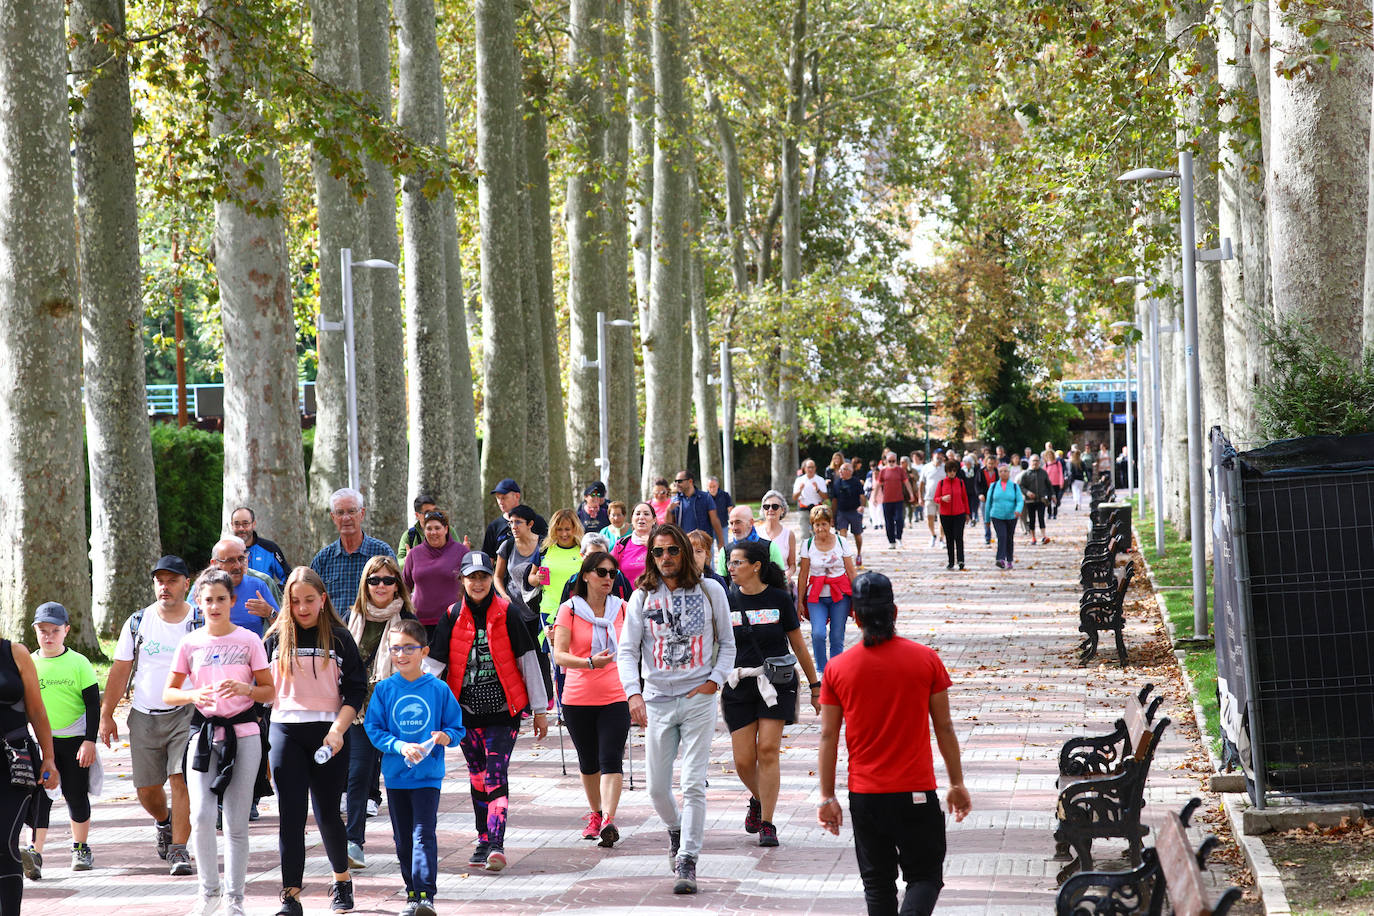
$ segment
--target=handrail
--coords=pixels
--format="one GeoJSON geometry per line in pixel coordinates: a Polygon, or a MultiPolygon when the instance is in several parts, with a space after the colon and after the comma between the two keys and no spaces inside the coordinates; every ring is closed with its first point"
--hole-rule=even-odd
{"type": "MultiPolygon", "coordinates": [[[[174,384],[147,384],[146,389],[146,402],[148,414],[177,414],[178,385],[174,384]]],[[[223,383],[195,383],[187,385],[187,414],[192,417],[211,416],[221,416],[221,412],[202,414],[200,408],[200,391],[219,392],[218,403],[223,404],[223,383]]],[[[305,381],[298,381],[298,408],[303,415],[306,409],[307,388],[313,388],[315,382],[305,381]]]]}

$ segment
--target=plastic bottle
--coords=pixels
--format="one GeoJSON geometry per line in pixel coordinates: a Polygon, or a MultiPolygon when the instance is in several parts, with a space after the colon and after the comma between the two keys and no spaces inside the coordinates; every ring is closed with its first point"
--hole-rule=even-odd
{"type": "Polygon", "coordinates": [[[334,753],[333,749],[329,745],[325,744],[320,747],[314,754],[314,759],[317,764],[323,765],[331,759],[334,753]]]}
{"type": "MultiPolygon", "coordinates": [[[[422,755],[421,760],[425,759],[430,753],[436,745],[436,741],[434,737],[433,737],[419,744],[422,751],[422,755]]],[[[405,758],[408,767],[412,768],[416,766],[417,762],[412,762],[409,758],[405,758]]]]}

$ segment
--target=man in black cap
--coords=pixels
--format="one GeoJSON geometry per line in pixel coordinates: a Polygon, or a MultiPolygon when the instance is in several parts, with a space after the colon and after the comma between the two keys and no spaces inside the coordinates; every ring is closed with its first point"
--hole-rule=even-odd
{"type": "MultiPolygon", "coordinates": [[[[513,478],[503,478],[490,492],[496,499],[500,514],[485,528],[482,546],[482,551],[490,557],[495,557],[502,542],[511,536],[506,516],[509,511],[516,506],[522,504],[521,488],[513,478]]],[[[532,530],[541,540],[548,535],[548,523],[536,513],[536,519],[532,524],[532,530]]]]}
{"type": "Polygon", "coordinates": [[[583,496],[583,504],[578,507],[577,514],[585,532],[598,532],[609,525],[610,521],[606,501],[607,492],[606,485],[601,481],[597,480],[592,482],[585,488],[583,496]]]}
{"type": "Polygon", "coordinates": [[[963,783],[959,744],[952,725],[947,691],[952,682],[934,650],[895,635],[896,608],[890,579],[877,572],[864,572],[853,581],[853,609],[863,635],[861,644],[830,660],[825,669],[822,690],[822,733],[819,754],[820,805],[817,818],[824,828],[837,835],[842,822],[842,808],[835,796],[837,750],[841,725],[845,725],[850,809],[858,864],[869,916],[929,916],[934,910],[942,885],[942,868],[945,855],[945,823],[937,795],[927,718],[931,721],[950,782],[945,805],[961,822],[971,810],[971,799],[963,783]],[[899,911],[896,884],[899,866],[906,888],[899,911]]]}

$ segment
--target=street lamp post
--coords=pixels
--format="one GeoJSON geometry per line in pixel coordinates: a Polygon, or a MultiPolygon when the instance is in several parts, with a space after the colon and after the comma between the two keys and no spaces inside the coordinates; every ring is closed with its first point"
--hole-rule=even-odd
{"type": "MultiPolygon", "coordinates": [[[[1135,448],[1132,405],[1131,347],[1134,341],[1128,338],[1124,343],[1125,393],[1125,431],[1127,443],[1127,476],[1128,490],[1135,494],[1136,484],[1134,465],[1135,448]]],[[[1133,322],[1125,321],[1113,322],[1110,327],[1138,331],[1137,327],[1133,322]]]]}
{"type": "Polygon", "coordinates": [[[732,365],[731,355],[748,352],[744,347],[729,347],[727,341],[722,340],[719,350],[719,376],[708,376],[707,384],[720,384],[721,388],[722,432],[722,460],[721,485],[726,492],[733,494],[733,463],[734,413],[730,406],[734,396],[732,365]]]}
{"type": "Polygon", "coordinates": [[[605,312],[598,311],[596,338],[597,357],[594,361],[582,356],[581,367],[585,369],[594,368],[598,373],[599,452],[599,456],[594,460],[601,480],[605,481],[609,473],[609,408],[608,375],[606,361],[607,339],[607,327],[631,327],[633,322],[622,319],[607,321],[605,312]]]}
{"type": "MultiPolygon", "coordinates": [[[[1151,435],[1153,459],[1152,468],[1155,487],[1154,500],[1156,555],[1161,558],[1166,555],[1163,510],[1163,445],[1162,422],[1162,372],[1160,364],[1159,335],[1164,332],[1172,332],[1178,330],[1176,325],[1161,327],[1159,320],[1159,300],[1151,297],[1149,301],[1151,386],[1151,435]]],[[[1148,278],[1136,276],[1117,277],[1113,282],[1118,285],[1125,283],[1138,284],[1149,283],[1148,278]]]]}
{"type": "Polygon", "coordinates": [[[354,262],[350,248],[341,248],[340,253],[343,321],[317,320],[318,331],[344,331],[345,372],[348,448],[348,464],[349,486],[360,491],[359,436],[357,409],[357,388],[352,268],[356,267],[397,270],[397,264],[381,259],[368,259],[354,262]]]}
{"type": "Polygon", "coordinates": [[[931,456],[930,419],[930,408],[929,395],[934,383],[933,379],[928,376],[923,376],[919,383],[924,393],[925,435],[925,454],[928,461],[931,456]]]}
{"type": "Polygon", "coordinates": [[[1190,498],[1190,525],[1194,619],[1194,638],[1205,639],[1209,634],[1205,572],[1205,536],[1206,477],[1203,470],[1196,286],[1196,261],[1228,260],[1234,258],[1230,238],[1222,238],[1220,248],[1198,252],[1195,235],[1193,158],[1190,150],[1179,152],[1179,167],[1176,172],[1149,168],[1138,168],[1120,175],[1117,181],[1138,181],[1177,177],[1180,181],[1180,233],[1183,291],[1190,498]]]}

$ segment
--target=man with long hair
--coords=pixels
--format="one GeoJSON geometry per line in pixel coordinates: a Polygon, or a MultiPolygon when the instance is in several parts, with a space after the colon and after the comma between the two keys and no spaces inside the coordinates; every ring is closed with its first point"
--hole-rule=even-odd
{"type": "Polygon", "coordinates": [[[945,855],[945,826],[937,795],[927,718],[931,721],[950,782],[945,804],[960,822],[971,811],[971,799],[963,783],[959,746],[951,721],[948,692],[951,681],[938,655],[932,649],[895,635],[896,608],[890,579],[880,573],[865,572],[853,582],[853,610],[863,634],[862,644],[830,660],[825,670],[822,689],[822,733],[819,754],[820,805],[817,818],[824,828],[837,835],[844,815],[835,794],[837,749],[841,724],[845,725],[849,764],[849,801],[858,863],[869,916],[927,916],[934,911],[942,884],[942,868],[945,855]],[[907,887],[899,911],[896,884],[899,866],[907,887]]]}
{"type": "Polygon", "coordinates": [[[669,834],[669,855],[675,877],[674,894],[696,893],[696,864],[704,837],[706,776],[716,718],[716,694],[735,665],[735,642],[726,591],[717,581],[702,578],[693,561],[692,546],[679,526],[663,523],[652,530],[645,570],[627,607],[616,660],[633,723],[646,727],[646,766],[651,799],[669,834]],[[681,777],[683,804],[680,809],[673,791],[673,764],[679,748],[682,752],[681,777]],[[641,661],[646,673],[641,686],[641,661]]]}

